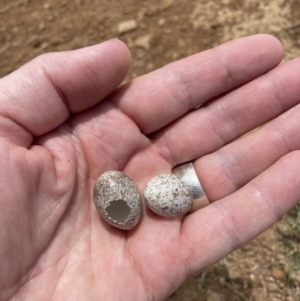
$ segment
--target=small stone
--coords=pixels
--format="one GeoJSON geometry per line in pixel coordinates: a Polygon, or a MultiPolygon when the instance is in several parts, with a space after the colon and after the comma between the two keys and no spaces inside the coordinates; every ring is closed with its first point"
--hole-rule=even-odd
{"type": "Polygon", "coordinates": [[[136,39],[134,43],[134,46],[143,48],[147,50],[149,50],[150,49],[151,35],[144,35],[146,36],[142,36],[136,39]]]}
{"type": "Polygon", "coordinates": [[[210,292],[207,298],[207,301],[226,301],[225,297],[224,296],[224,295],[214,292],[210,292]]]}
{"type": "Polygon", "coordinates": [[[139,20],[142,20],[144,17],[145,13],[145,9],[142,9],[142,11],[141,9],[137,15],[137,19],[139,20]]]}
{"type": "Polygon", "coordinates": [[[0,54],[4,53],[8,48],[8,46],[6,45],[0,48],[0,54]]]}
{"type": "Polygon", "coordinates": [[[180,39],[178,41],[178,46],[182,47],[186,47],[186,42],[184,40],[180,39]]]}
{"type": "Polygon", "coordinates": [[[300,284],[300,274],[298,270],[296,271],[294,271],[289,274],[289,278],[293,281],[299,284],[300,284]]]}
{"type": "Polygon", "coordinates": [[[160,18],[162,19],[159,19],[158,24],[159,26],[163,26],[166,22],[164,18],[160,18]]]}
{"type": "Polygon", "coordinates": [[[45,26],[44,22],[41,22],[38,26],[38,30],[40,31],[44,31],[45,30],[45,26]]]}
{"type": "Polygon", "coordinates": [[[173,50],[170,54],[171,58],[174,62],[176,60],[180,57],[180,54],[179,53],[174,51],[173,53],[173,50]]]}
{"type": "MultiPolygon", "coordinates": [[[[296,290],[297,289],[293,288],[286,287],[285,292],[286,290],[287,295],[292,297],[293,296],[295,295],[296,291],[296,290]]],[[[294,301],[294,300],[295,299],[291,300],[294,301]]]]}
{"type": "Polygon", "coordinates": [[[146,66],[146,69],[148,72],[154,70],[154,65],[152,63],[148,63],[146,66]]]}
{"type": "Polygon", "coordinates": [[[183,215],[187,213],[190,209],[193,203],[193,199],[187,189],[174,174],[162,174],[151,179],[147,184],[144,190],[144,195],[145,201],[149,208],[154,212],[159,215],[166,217],[173,217],[183,215]]]}
{"type": "Polygon", "coordinates": [[[278,258],[276,259],[280,261],[285,260],[285,255],[280,253],[279,254],[278,253],[276,257],[278,258]]]}
{"type": "Polygon", "coordinates": [[[268,279],[267,280],[271,282],[275,282],[275,281],[274,277],[270,276],[266,278],[268,279]]]}
{"type": "Polygon", "coordinates": [[[134,20],[130,20],[122,22],[117,25],[117,32],[120,34],[122,34],[136,29],[137,27],[137,22],[134,20]]]}
{"type": "Polygon", "coordinates": [[[287,278],[286,277],[285,272],[278,268],[273,268],[271,273],[274,278],[277,279],[283,280],[287,278]]]}
{"type": "Polygon", "coordinates": [[[163,0],[161,3],[160,9],[163,10],[170,8],[174,3],[174,0],[163,0]]]}
{"type": "Polygon", "coordinates": [[[279,290],[279,288],[276,283],[268,283],[267,286],[268,291],[271,292],[278,292],[279,290]]]}
{"type": "Polygon", "coordinates": [[[43,49],[46,49],[49,45],[49,43],[47,42],[41,42],[43,43],[39,46],[43,49]]]}

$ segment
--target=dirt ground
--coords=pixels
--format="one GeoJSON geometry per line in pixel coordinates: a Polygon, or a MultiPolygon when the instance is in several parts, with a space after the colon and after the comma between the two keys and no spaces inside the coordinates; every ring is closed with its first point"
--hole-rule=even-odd
{"type": "MultiPolygon", "coordinates": [[[[0,77],[4,76],[41,53],[74,49],[94,44],[116,37],[122,39],[129,47],[133,56],[133,63],[127,80],[149,72],[170,62],[212,47],[235,38],[256,33],[270,33],[282,40],[285,50],[284,62],[298,56],[300,48],[300,0],[230,0],[212,1],[198,0],[194,1],[172,0],[150,1],[125,0],[121,1],[111,0],[50,0],[46,1],[30,0],[0,0],[0,77]]],[[[300,205],[273,227],[255,240],[196,277],[189,280],[167,300],[172,301],[275,301],[300,301],[300,205]]]]}

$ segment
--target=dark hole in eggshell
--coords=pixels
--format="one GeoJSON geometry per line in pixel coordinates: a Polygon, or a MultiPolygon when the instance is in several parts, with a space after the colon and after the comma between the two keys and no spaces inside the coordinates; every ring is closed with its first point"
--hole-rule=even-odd
{"type": "Polygon", "coordinates": [[[118,223],[123,224],[126,222],[130,214],[130,208],[124,200],[116,200],[111,202],[110,202],[109,206],[105,208],[106,213],[107,211],[107,216],[118,223]]]}

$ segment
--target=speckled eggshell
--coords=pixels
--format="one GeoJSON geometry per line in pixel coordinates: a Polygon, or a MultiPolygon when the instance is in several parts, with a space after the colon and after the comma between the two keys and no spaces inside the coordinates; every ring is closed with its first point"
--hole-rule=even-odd
{"type": "Polygon", "coordinates": [[[138,188],[134,182],[127,176],[123,173],[118,171],[108,171],[101,175],[97,180],[94,187],[94,202],[98,211],[100,215],[105,221],[114,226],[120,229],[129,230],[133,228],[138,222],[140,218],[141,214],[141,196],[138,188]],[[122,200],[126,202],[127,206],[129,206],[130,210],[127,220],[121,223],[115,220],[108,216],[106,209],[110,206],[112,201],[117,201],[122,200]]]}
{"type": "Polygon", "coordinates": [[[144,190],[144,197],[145,201],[149,208],[157,214],[166,217],[173,217],[183,215],[187,213],[193,204],[193,200],[189,193],[187,189],[180,181],[177,177],[172,174],[162,174],[151,179],[147,184],[144,190]]]}

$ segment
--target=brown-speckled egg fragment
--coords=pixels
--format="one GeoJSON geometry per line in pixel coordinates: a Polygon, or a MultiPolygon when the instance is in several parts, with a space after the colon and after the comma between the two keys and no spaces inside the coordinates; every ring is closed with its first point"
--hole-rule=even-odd
{"type": "Polygon", "coordinates": [[[189,193],[187,189],[174,174],[162,174],[150,180],[147,184],[144,190],[144,195],[145,201],[149,208],[157,214],[162,216],[169,217],[173,217],[183,215],[187,213],[193,204],[193,200],[189,193]]]}
{"type": "Polygon", "coordinates": [[[141,214],[141,196],[138,188],[134,182],[127,176],[123,173],[118,171],[108,171],[101,175],[97,180],[94,187],[94,201],[97,209],[101,217],[110,224],[120,229],[129,230],[133,228],[139,221],[141,214]]]}

